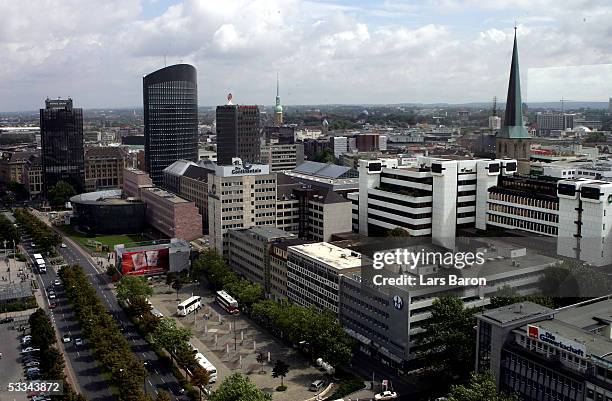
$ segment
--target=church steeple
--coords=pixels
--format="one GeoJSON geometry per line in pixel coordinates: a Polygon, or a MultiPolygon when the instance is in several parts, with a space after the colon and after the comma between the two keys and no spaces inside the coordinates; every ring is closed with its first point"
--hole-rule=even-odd
{"type": "Polygon", "coordinates": [[[521,90],[517,38],[517,29],[515,25],[513,50],[508,88],[506,103],[505,117],[503,127],[497,136],[504,138],[531,138],[524,125],[523,120],[521,90]]]}
{"type": "Polygon", "coordinates": [[[274,118],[275,124],[279,125],[283,123],[283,110],[280,99],[279,85],[279,81],[278,74],[277,72],[276,92],[275,109],[274,118]]]}

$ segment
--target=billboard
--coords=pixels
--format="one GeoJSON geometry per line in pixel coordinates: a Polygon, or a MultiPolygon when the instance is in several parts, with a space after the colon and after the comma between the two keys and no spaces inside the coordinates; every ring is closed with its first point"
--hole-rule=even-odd
{"type": "Polygon", "coordinates": [[[528,325],[528,336],[561,349],[579,356],[585,357],[587,355],[587,351],[585,345],[572,340],[566,339],[556,334],[550,332],[537,326],[532,325],[528,325]]]}
{"type": "Polygon", "coordinates": [[[150,250],[146,250],[131,252],[126,252],[121,255],[121,273],[124,275],[139,275],[163,273],[169,269],[169,248],[160,248],[162,249],[150,250]]]}

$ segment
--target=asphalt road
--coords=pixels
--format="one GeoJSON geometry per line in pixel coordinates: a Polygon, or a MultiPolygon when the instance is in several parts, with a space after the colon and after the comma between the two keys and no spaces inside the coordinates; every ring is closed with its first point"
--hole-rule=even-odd
{"type": "Polygon", "coordinates": [[[109,279],[105,272],[98,271],[97,268],[77,245],[71,241],[65,239],[66,248],[60,248],[60,252],[67,264],[78,264],[84,269],[103,304],[109,313],[113,315],[122,328],[124,335],[130,344],[132,350],[146,365],[148,373],[145,388],[148,394],[156,395],[160,389],[170,393],[171,399],[183,401],[188,399],[185,395],[180,395],[180,387],[169,366],[163,364],[149,345],[139,333],[119,305],[109,286],[109,279]]]}
{"type": "MultiPolygon", "coordinates": [[[[54,281],[59,279],[54,269],[49,266],[46,274],[37,274],[43,297],[46,303],[45,307],[49,313],[51,319],[58,329],[61,338],[65,335],[71,336],[71,341],[64,344],[64,353],[74,372],[82,393],[90,401],[114,401],[115,397],[109,392],[109,383],[102,375],[86,341],[82,346],[76,346],[74,340],[82,336],[80,326],[66,297],[61,286],[54,286],[54,281]],[[52,287],[56,294],[56,299],[49,299],[48,292],[52,287]],[[48,309],[49,302],[56,302],[57,308],[50,310],[48,309]]],[[[25,241],[22,245],[31,257],[37,250],[31,247],[31,241],[25,241]]]]}

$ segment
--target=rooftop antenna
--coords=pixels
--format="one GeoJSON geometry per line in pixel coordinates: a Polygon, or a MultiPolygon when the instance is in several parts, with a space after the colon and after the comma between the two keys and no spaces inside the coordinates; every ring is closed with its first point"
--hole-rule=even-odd
{"type": "Polygon", "coordinates": [[[164,54],[164,67],[167,67],[166,54],[164,54]]]}

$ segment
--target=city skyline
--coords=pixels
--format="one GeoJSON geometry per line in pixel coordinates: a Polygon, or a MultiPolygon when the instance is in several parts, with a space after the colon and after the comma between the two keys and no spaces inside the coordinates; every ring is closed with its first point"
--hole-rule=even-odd
{"type": "Polygon", "coordinates": [[[4,49],[8,61],[0,73],[0,111],[37,110],[41,99],[72,96],[85,108],[131,108],[140,105],[140,80],[145,73],[180,62],[193,64],[199,71],[199,105],[225,104],[225,95],[230,91],[238,104],[273,104],[277,72],[280,76],[282,105],[321,104],[468,103],[486,101],[496,96],[503,101],[506,88],[514,22],[518,24],[523,74],[524,101],[529,102],[554,101],[563,98],[579,101],[605,101],[612,92],[612,85],[604,78],[612,72],[612,52],[607,44],[606,21],[612,10],[604,1],[559,4],[550,1],[530,2],[518,1],[481,5],[468,1],[385,2],[357,1],[276,1],[232,2],[219,6],[212,2],[184,1],[133,1],[90,6],[65,4],[47,6],[25,2],[19,9],[8,4],[0,5],[9,22],[0,38],[0,47],[4,49]]]}

